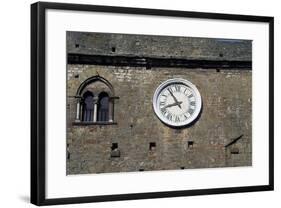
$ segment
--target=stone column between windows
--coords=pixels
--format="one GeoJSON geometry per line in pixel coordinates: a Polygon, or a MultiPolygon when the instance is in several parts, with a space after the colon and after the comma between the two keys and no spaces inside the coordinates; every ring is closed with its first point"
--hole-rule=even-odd
{"type": "Polygon", "coordinates": [[[95,96],[93,99],[94,106],[93,117],[93,122],[97,122],[97,109],[98,97],[95,96]]]}

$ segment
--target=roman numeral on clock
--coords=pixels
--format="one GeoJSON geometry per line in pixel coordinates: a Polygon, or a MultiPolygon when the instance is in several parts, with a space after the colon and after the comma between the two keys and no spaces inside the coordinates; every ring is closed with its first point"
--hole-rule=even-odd
{"type": "Polygon", "coordinates": [[[187,111],[184,115],[184,116],[186,119],[190,117],[192,115],[188,112],[187,111]]]}
{"type": "Polygon", "coordinates": [[[190,108],[188,110],[189,114],[193,114],[194,110],[190,108]]]}
{"type": "Polygon", "coordinates": [[[190,104],[190,105],[195,106],[195,101],[191,101],[190,104]]]}
{"type": "Polygon", "coordinates": [[[172,115],[169,113],[168,112],[167,119],[171,121],[172,121],[172,115]]]}
{"type": "Polygon", "coordinates": [[[190,98],[195,97],[193,96],[195,95],[191,94],[187,97],[190,98]]]}
{"type": "Polygon", "coordinates": [[[175,85],[175,90],[178,92],[180,92],[181,88],[181,86],[179,85],[175,85]]]}
{"type": "Polygon", "coordinates": [[[173,92],[173,88],[172,87],[168,87],[167,89],[170,93],[173,92]]]}
{"type": "Polygon", "coordinates": [[[164,100],[163,102],[162,100],[160,103],[160,106],[164,106],[165,104],[164,100]]]}
{"type": "Polygon", "coordinates": [[[165,115],[167,112],[165,108],[162,108],[161,111],[164,116],[165,116],[165,115]]]}

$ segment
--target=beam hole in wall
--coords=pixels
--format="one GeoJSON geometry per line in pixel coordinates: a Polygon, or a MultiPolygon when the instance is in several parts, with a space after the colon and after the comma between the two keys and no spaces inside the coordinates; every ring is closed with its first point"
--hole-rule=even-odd
{"type": "Polygon", "coordinates": [[[111,150],[119,149],[118,148],[118,143],[112,143],[111,150]]]}
{"type": "Polygon", "coordinates": [[[79,74],[77,74],[73,77],[78,78],[79,78],[79,74]]]}
{"type": "Polygon", "coordinates": [[[220,72],[220,69],[216,69],[216,72],[220,72]]]}
{"type": "Polygon", "coordinates": [[[116,52],[116,47],[112,47],[111,50],[112,52],[116,52]]]}
{"type": "Polygon", "coordinates": [[[179,169],[185,169],[185,167],[183,166],[179,169]]]}
{"type": "Polygon", "coordinates": [[[120,150],[118,148],[118,143],[112,143],[111,150],[111,155],[110,153],[111,158],[118,157],[120,157],[121,153],[120,155],[120,150]]]}
{"type": "Polygon", "coordinates": [[[81,46],[79,44],[75,44],[75,48],[79,48],[81,46]]]}
{"type": "Polygon", "coordinates": [[[194,142],[192,141],[188,141],[188,148],[193,148],[194,142]]]}
{"type": "Polygon", "coordinates": [[[223,53],[219,53],[219,57],[223,57],[223,53]]]}
{"type": "Polygon", "coordinates": [[[150,142],[149,145],[149,150],[151,151],[155,150],[156,146],[156,143],[154,142],[150,142]]]}
{"type": "Polygon", "coordinates": [[[237,148],[232,148],[231,150],[231,154],[239,154],[239,149],[237,148]]]}
{"type": "Polygon", "coordinates": [[[144,169],[142,168],[140,169],[138,170],[140,171],[144,171],[144,169]]]}

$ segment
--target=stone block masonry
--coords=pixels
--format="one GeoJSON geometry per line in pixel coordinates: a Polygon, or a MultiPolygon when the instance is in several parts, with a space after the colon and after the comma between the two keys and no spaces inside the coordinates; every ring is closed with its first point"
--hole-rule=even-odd
{"type": "Polygon", "coordinates": [[[67,158],[67,174],[77,174],[161,170],[247,166],[252,165],[252,97],[251,40],[233,40],[135,35],[89,33],[67,32],[67,49],[69,60],[67,67],[67,158]],[[158,119],[153,110],[152,99],[155,90],[164,81],[173,78],[183,78],[195,84],[201,94],[203,105],[199,118],[191,125],[181,128],[172,128],[164,124],[158,119]],[[112,123],[95,123],[84,125],[75,122],[77,111],[77,91],[83,82],[93,76],[99,76],[107,80],[114,87],[115,96],[119,98],[114,100],[114,118],[112,123]],[[165,59],[167,66],[156,64],[159,63],[147,60],[158,60],[165,59]],[[100,57],[101,62],[92,61],[96,56],[100,57]],[[191,60],[196,60],[196,65],[189,64],[191,60]],[[90,56],[86,61],[82,60],[85,55],[90,56]],[[207,61],[211,61],[209,65],[201,65],[207,61]],[[122,57],[122,63],[115,57],[122,57]],[[143,58],[142,62],[134,58],[143,58]],[[111,61],[105,61],[111,56],[111,61]]]}

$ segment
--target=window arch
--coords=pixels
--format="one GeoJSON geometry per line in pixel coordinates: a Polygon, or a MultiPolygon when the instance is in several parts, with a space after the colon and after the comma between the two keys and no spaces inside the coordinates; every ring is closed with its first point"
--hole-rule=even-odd
{"type": "Polygon", "coordinates": [[[98,75],[89,78],[82,83],[79,87],[75,96],[77,100],[76,121],[77,122],[98,123],[103,124],[113,122],[114,115],[113,117],[114,100],[119,97],[115,97],[114,92],[113,86],[105,79],[98,75]]]}

